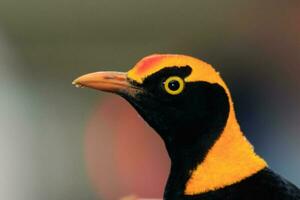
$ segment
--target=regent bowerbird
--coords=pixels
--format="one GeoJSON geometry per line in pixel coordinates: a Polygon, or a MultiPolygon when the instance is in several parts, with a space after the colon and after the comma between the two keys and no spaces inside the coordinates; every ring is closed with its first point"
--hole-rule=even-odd
{"type": "Polygon", "coordinates": [[[164,142],[171,161],[170,174],[165,188],[164,199],[169,200],[251,200],[257,199],[276,200],[293,200],[300,199],[300,192],[299,188],[271,170],[264,159],[258,155],[241,130],[235,114],[232,98],[227,86],[217,71],[210,65],[196,58],[184,55],[164,54],[156,54],[145,57],[141,60],[130,70],[126,73],[109,71],[86,74],[76,79],[73,84],[80,87],[87,87],[108,92],[116,93],[126,99],[137,111],[142,117],[160,136],[164,142]]]}

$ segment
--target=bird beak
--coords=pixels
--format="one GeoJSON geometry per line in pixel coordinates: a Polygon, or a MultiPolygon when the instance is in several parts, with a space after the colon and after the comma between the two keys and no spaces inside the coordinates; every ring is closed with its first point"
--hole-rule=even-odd
{"type": "Polygon", "coordinates": [[[116,93],[121,95],[125,94],[129,94],[132,95],[136,94],[139,89],[139,88],[133,85],[132,84],[127,77],[127,73],[121,72],[116,72],[108,71],[104,72],[96,72],[87,74],[79,77],[71,83],[77,87],[86,87],[107,92],[116,93]]]}

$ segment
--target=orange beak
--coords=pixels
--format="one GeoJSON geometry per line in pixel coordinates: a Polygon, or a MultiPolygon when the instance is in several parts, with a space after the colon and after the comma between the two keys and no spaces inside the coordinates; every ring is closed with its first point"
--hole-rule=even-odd
{"type": "Polygon", "coordinates": [[[79,77],[71,83],[77,87],[85,87],[92,88],[98,90],[115,93],[120,94],[129,94],[133,95],[134,94],[139,90],[141,90],[139,88],[131,84],[127,77],[127,73],[121,72],[116,72],[108,71],[104,72],[96,72],[87,74],[79,77]]]}

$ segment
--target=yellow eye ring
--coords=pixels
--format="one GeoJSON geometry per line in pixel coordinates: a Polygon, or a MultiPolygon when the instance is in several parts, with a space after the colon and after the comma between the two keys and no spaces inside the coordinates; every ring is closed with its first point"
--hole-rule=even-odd
{"type": "Polygon", "coordinates": [[[172,76],[168,78],[164,83],[164,87],[167,93],[168,93],[172,95],[177,95],[181,93],[184,89],[185,84],[183,79],[177,76],[172,76]]]}

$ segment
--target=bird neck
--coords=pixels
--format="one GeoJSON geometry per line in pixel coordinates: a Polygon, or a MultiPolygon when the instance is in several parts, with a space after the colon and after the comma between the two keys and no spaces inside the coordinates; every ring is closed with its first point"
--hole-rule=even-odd
{"type": "Polygon", "coordinates": [[[233,106],[231,106],[228,119],[223,131],[220,136],[208,151],[202,162],[198,163],[195,169],[190,172],[190,176],[185,186],[184,195],[192,195],[204,193],[225,187],[236,183],[258,172],[267,166],[266,162],[255,153],[253,147],[245,137],[240,128],[234,113],[233,106]]]}
{"type": "Polygon", "coordinates": [[[236,183],[253,175],[263,169],[267,166],[266,162],[255,153],[253,148],[242,132],[236,119],[232,103],[230,99],[230,108],[226,124],[220,133],[210,133],[197,140],[197,146],[193,148],[176,149],[175,145],[166,145],[168,151],[171,159],[171,172],[166,186],[165,195],[165,199],[182,199],[182,195],[190,196],[191,195],[196,195],[212,191],[226,187],[236,183]],[[203,141],[207,141],[210,140],[210,142],[203,143],[203,141]],[[209,138],[211,134],[213,138],[209,138]]]}

